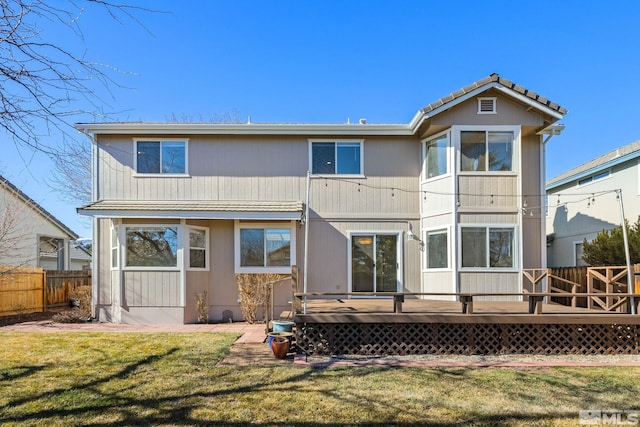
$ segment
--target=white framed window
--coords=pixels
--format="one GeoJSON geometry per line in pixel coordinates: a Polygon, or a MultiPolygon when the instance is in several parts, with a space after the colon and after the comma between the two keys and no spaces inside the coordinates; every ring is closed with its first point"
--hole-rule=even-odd
{"type": "Polygon", "coordinates": [[[363,162],[363,140],[339,140],[315,139],[309,141],[309,162],[311,166],[311,173],[315,175],[351,175],[360,176],[364,175],[363,162]]]}
{"type": "Polygon", "coordinates": [[[135,139],[134,144],[135,148],[134,165],[137,174],[170,175],[184,175],[188,173],[188,140],[184,139],[135,139]]]}
{"type": "Polygon", "coordinates": [[[426,230],[424,235],[425,249],[425,269],[449,269],[449,255],[450,251],[449,238],[449,232],[448,228],[440,228],[438,229],[426,230]]]}
{"type": "Polygon", "coordinates": [[[460,267],[463,269],[498,269],[511,270],[517,268],[515,247],[516,249],[515,238],[516,234],[514,226],[502,226],[498,227],[480,226],[460,226],[460,267]]]}
{"type": "Polygon", "coordinates": [[[427,180],[448,174],[448,163],[449,142],[448,133],[445,133],[423,142],[423,180],[427,180]]]}
{"type": "Polygon", "coordinates": [[[209,244],[209,229],[204,227],[188,226],[189,244],[188,253],[188,261],[186,264],[190,270],[208,270],[209,268],[208,252],[209,244]]]}
{"type": "Polygon", "coordinates": [[[119,269],[119,260],[118,229],[115,225],[111,226],[110,250],[111,265],[111,269],[119,269]]]}
{"type": "Polygon", "coordinates": [[[235,222],[235,273],[291,273],[291,266],[296,263],[295,254],[296,229],[294,221],[287,223],[276,222],[272,223],[235,222]]]}
{"type": "Polygon", "coordinates": [[[460,172],[514,172],[514,155],[515,135],[513,131],[485,130],[462,130],[460,133],[460,172]]]}
{"type": "Polygon", "coordinates": [[[609,170],[605,170],[584,178],[578,180],[578,186],[583,186],[602,179],[607,178],[611,175],[611,171],[609,170]]]}
{"type": "Polygon", "coordinates": [[[142,269],[167,269],[174,270],[178,268],[179,231],[180,227],[176,225],[157,225],[126,225],[124,230],[125,244],[125,268],[142,269]]]}
{"type": "Polygon", "coordinates": [[[575,241],[577,242],[573,242],[574,256],[574,266],[578,267],[581,266],[588,266],[589,264],[583,259],[584,251],[584,242],[582,241],[575,241]]]}
{"type": "Polygon", "coordinates": [[[496,106],[497,102],[497,97],[478,97],[478,109],[477,114],[497,114],[496,106]]]}

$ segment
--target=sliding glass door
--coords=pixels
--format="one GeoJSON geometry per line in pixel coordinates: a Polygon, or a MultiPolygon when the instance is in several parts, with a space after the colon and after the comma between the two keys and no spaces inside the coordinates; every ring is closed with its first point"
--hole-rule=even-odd
{"type": "Polygon", "coordinates": [[[398,234],[357,233],[351,236],[351,285],[352,292],[399,292],[400,262],[398,252],[398,234]]]}

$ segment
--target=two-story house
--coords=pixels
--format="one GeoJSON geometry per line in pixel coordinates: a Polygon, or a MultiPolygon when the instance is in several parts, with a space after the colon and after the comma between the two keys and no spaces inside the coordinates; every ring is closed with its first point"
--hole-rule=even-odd
{"type": "Polygon", "coordinates": [[[618,195],[622,197],[624,213],[629,223],[635,223],[640,214],[640,140],[606,153],[567,171],[547,182],[548,206],[547,226],[548,240],[548,266],[553,267],[582,266],[587,264],[582,258],[584,240],[590,241],[596,237],[599,232],[612,229],[622,224],[622,215],[618,195]]]}
{"type": "MultiPolygon", "coordinates": [[[[533,92],[493,74],[420,109],[409,123],[393,124],[329,124],[91,123],[75,125],[92,140],[94,169],[93,202],[78,211],[94,218],[94,299],[99,320],[132,323],[195,322],[195,295],[206,289],[213,320],[222,318],[222,311],[232,310],[236,319],[241,317],[234,274],[266,272],[289,273],[293,264],[302,268],[308,292],[521,292],[521,269],[546,266],[544,212],[526,207],[544,204],[544,143],[563,127],[555,124],[567,112],[564,108],[533,92]]],[[[286,309],[290,291],[284,287],[276,296],[277,309],[286,309]]]]}

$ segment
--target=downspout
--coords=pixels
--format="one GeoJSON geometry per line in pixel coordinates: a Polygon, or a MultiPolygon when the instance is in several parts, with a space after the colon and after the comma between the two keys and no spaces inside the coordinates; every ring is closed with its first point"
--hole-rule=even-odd
{"type": "MultiPolygon", "coordinates": [[[[96,274],[97,270],[97,260],[99,257],[100,249],[98,244],[99,240],[99,231],[97,225],[97,218],[92,215],[92,254],[91,258],[92,280],[92,291],[91,314],[91,318],[96,318],[96,307],[98,303],[98,274],[96,274]]],[[[92,152],[91,172],[92,178],[92,201],[95,201],[98,193],[97,184],[98,161],[97,156],[97,144],[95,138],[88,133],[84,128],[82,132],[92,145],[91,154],[92,152]]]]}
{"type": "Polygon", "coordinates": [[[631,314],[636,314],[635,299],[633,295],[635,290],[634,276],[630,259],[630,255],[628,237],[622,197],[622,190],[617,188],[616,193],[616,197],[618,200],[620,209],[622,225],[624,244],[627,270],[628,292],[630,295],[630,302],[631,314]]]}
{"type": "MultiPolygon", "coordinates": [[[[305,214],[305,230],[304,253],[304,260],[303,283],[303,292],[306,294],[308,289],[307,285],[308,271],[308,253],[309,231],[309,224],[310,220],[309,215],[309,211],[310,193],[311,189],[310,184],[310,171],[307,171],[307,189],[306,193],[305,214]]],[[[307,314],[307,298],[305,294],[303,306],[303,314],[307,314]]]]}
{"type": "MultiPolygon", "coordinates": [[[[547,263],[546,232],[546,174],[546,145],[552,137],[561,133],[562,129],[556,131],[552,130],[547,134],[545,139],[543,139],[541,149],[541,163],[542,167],[541,176],[541,189],[544,189],[544,194],[541,195],[541,199],[539,203],[541,207],[540,215],[541,233],[542,234],[541,238],[542,242],[540,250],[541,250],[541,261],[546,271],[548,267],[547,263]]],[[[548,284],[546,276],[542,282],[541,292],[545,293],[548,289],[548,284]]],[[[546,296],[544,302],[548,304],[549,300],[546,296]]],[[[535,283],[532,287],[535,293],[535,283]]]]}

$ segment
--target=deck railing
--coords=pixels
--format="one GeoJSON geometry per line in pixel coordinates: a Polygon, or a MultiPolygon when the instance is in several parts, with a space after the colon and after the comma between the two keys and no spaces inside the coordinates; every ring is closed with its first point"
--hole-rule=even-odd
{"type": "MultiPolygon", "coordinates": [[[[629,302],[633,298],[636,305],[635,313],[639,313],[637,305],[640,301],[640,294],[634,294],[615,292],[611,293],[596,291],[598,292],[533,292],[511,293],[423,293],[401,292],[356,292],[346,293],[326,292],[294,293],[292,301],[292,315],[307,314],[307,307],[309,299],[330,299],[374,297],[389,297],[389,311],[400,315],[403,311],[403,305],[406,299],[429,299],[429,297],[447,297],[447,299],[458,301],[460,305],[460,313],[470,315],[474,314],[474,302],[483,297],[512,297],[517,301],[528,301],[528,313],[538,315],[543,313],[543,302],[550,297],[581,298],[592,299],[598,303],[591,303],[589,308],[595,311],[608,312],[614,311],[628,313],[632,312],[629,302]],[[610,298],[616,299],[616,303],[609,306],[604,302],[610,298]]],[[[575,314],[575,310],[562,313],[575,314]]]]}
{"type": "Polygon", "coordinates": [[[633,289],[629,288],[627,281],[627,266],[577,267],[571,267],[540,269],[526,269],[522,270],[523,278],[523,292],[544,292],[543,284],[546,283],[546,290],[550,295],[552,301],[573,307],[583,307],[593,309],[601,309],[607,311],[626,311],[631,292],[640,293],[640,265],[633,266],[636,278],[633,289]]]}

